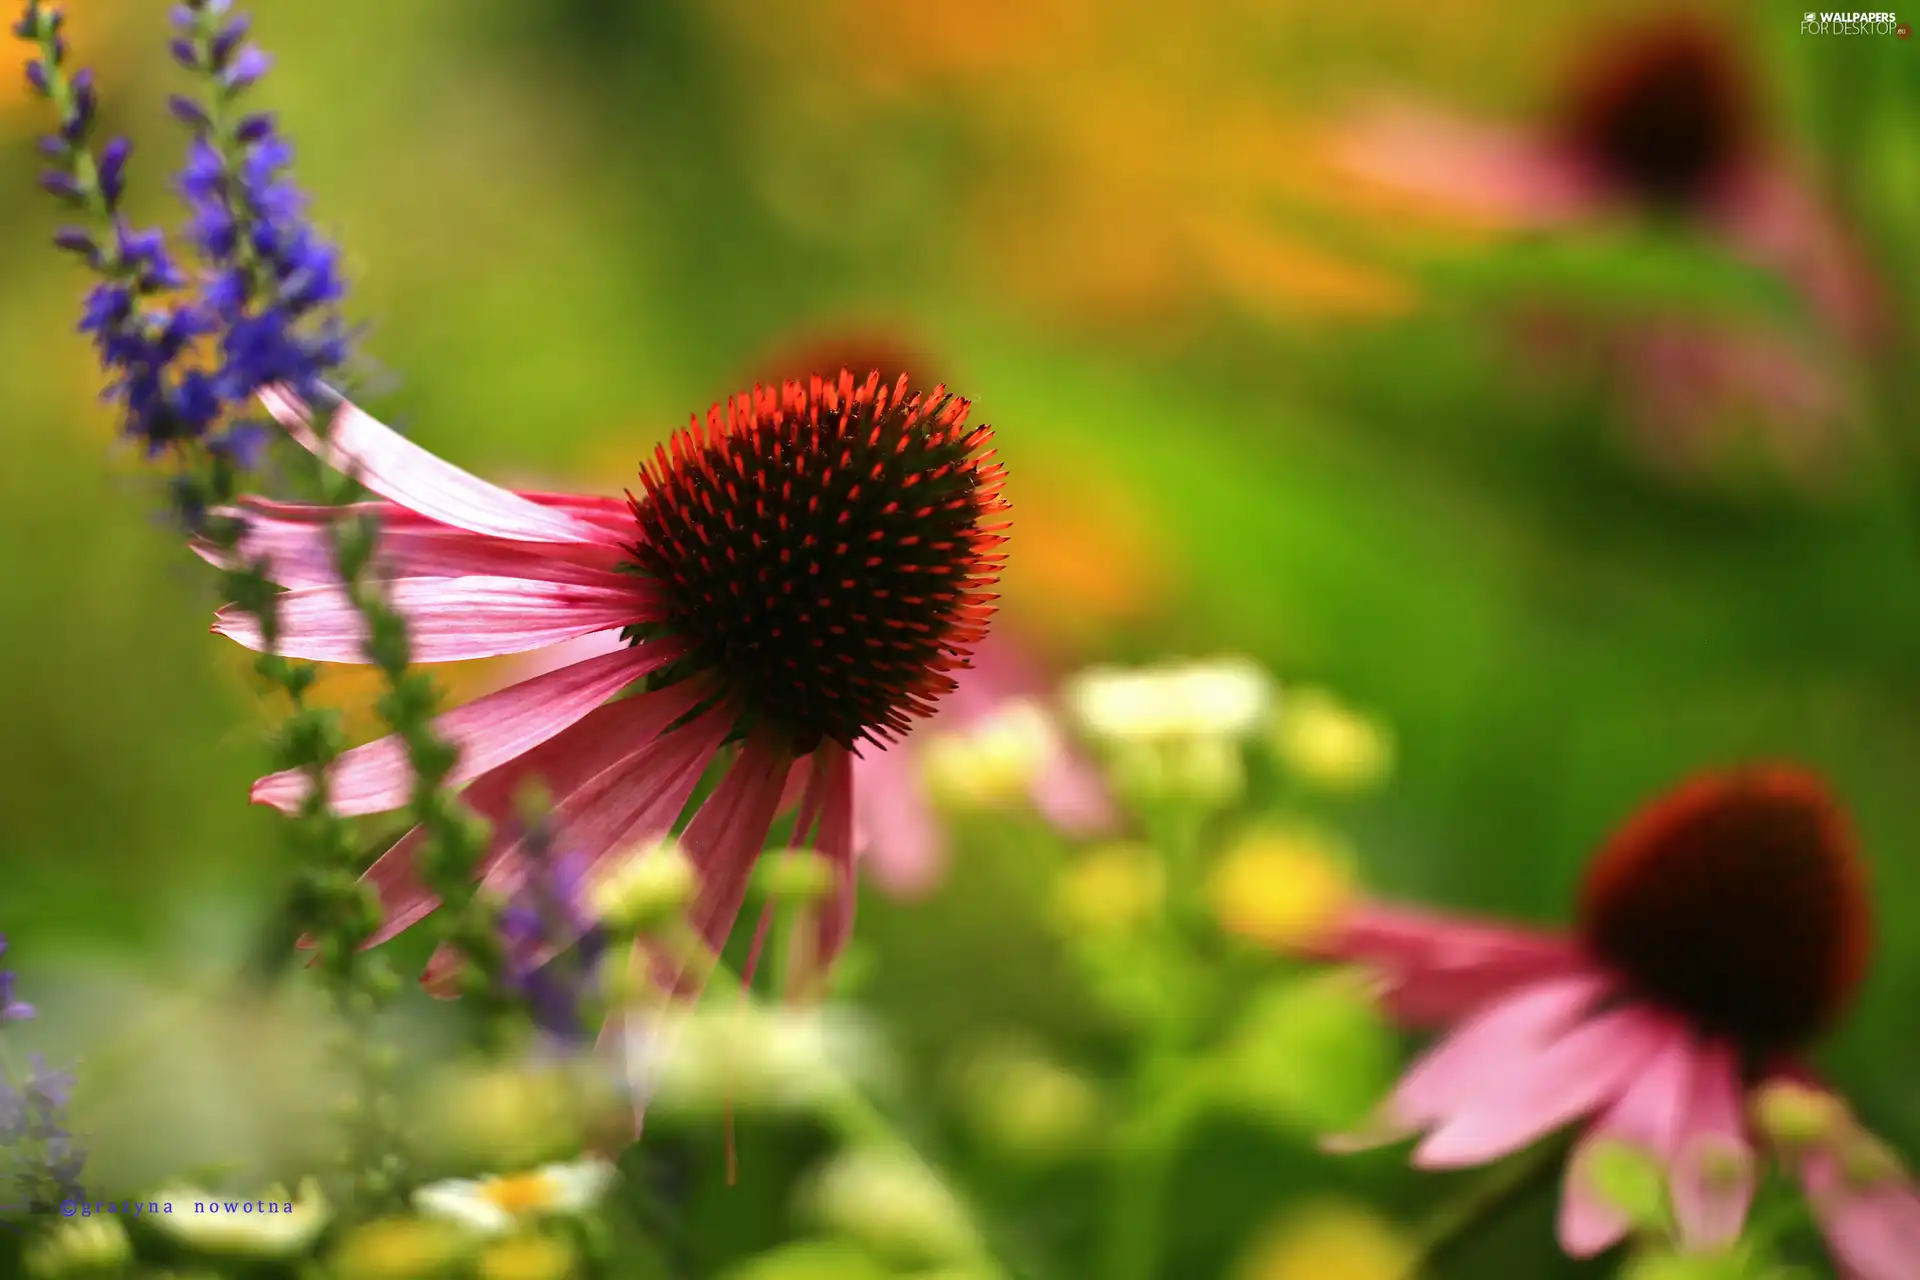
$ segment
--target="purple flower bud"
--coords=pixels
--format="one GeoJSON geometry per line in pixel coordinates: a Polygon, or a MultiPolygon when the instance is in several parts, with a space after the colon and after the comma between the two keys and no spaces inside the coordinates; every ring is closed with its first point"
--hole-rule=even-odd
{"type": "Polygon", "coordinates": [[[30,41],[38,38],[40,12],[37,4],[31,0],[25,5],[22,15],[10,28],[12,34],[17,38],[24,41],[30,41]]]}
{"type": "Polygon", "coordinates": [[[76,145],[83,142],[94,118],[97,102],[91,70],[83,69],[74,78],[72,83],[73,99],[69,109],[59,126],[60,135],[76,145]]]}
{"type": "Polygon", "coordinates": [[[101,152],[98,165],[100,190],[108,209],[116,208],[124,187],[125,169],[131,150],[131,143],[124,137],[116,137],[108,142],[101,152]]]}
{"type": "Polygon", "coordinates": [[[251,18],[243,13],[230,21],[224,29],[217,33],[211,43],[211,61],[214,68],[220,70],[226,68],[237,48],[245,38],[251,26],[251,18]]]}
{"type": "Polygon", "coordinates": [[[256,46],[246,46],[221,74],[221,81],[230,93],[238,93],[258,81],[271,67],[271,58],[256,46]]]}
{"type": "Polygon", "coordinates": [[[173,26],[185,32],[192,32],[197,24],[197,14],[191,6],[184,4],[175,4],[170,11],[170,20],[173,26]]]}
{"type": "Polygon", "coordinates": [[[186,69],[196,71],[204,69],[199,50],[192,41],[182,38],[175,38],[169,41],[169,49],[172,56],[177,63],[186,69]]]}
{"type": "Polygon", "coordinates": [[[84,203],[84,190],[74,178],[60,170],[48,169],[42,171],[39,177],[39,185],[45,190],[57,197],[72,204],[84,203]]]}
{"type": "Polygon", "coordinates": [[[64,159],[69,156],[72,148],[66,139],[57,134],[42,135],[37,142],[37,147],[41,154],[52,159],[64,159]]]}
{"type": "Polygon", "coordinates": [[[180,122],[197,131],[203,131],[211,127],[211,122],[206,112],[198,103],[183,95],[176,94],[170,96],[168,100],[169,111],[180,122]]]}
{"type": "Polygon", "coordinates": [[[97,244],[89,232],[82,227],[74,226],[66,226],[59,229],[53,237],[53,243],[60,249],[77,254],[90,262],[97,261],[99,250],[97,244]]]}
{"type": "Polygon", "coordinates": [[[241,144],[251,146],[273,137],[275,125],[274,116],[270,113],[263,113],[250,114],[242,118],[235,129],[235,137],[241,144]]]}
{"type": "Polygon", "coordinates": [[[48,97],[50,92],[48,75],[45,65],[36,59],[28,61],[25,67],[26,78],[32,91],[42,97],[48,97]]]}

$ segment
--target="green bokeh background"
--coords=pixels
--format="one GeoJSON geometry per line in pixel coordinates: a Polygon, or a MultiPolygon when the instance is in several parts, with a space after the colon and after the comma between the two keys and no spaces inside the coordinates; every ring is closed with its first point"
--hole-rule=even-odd
{"type": "MultiPolygon", "coordinates": [[[[1285,295],[1254,309],[1217,274],[1172,266],[1179,288],[1130,311],[1101,303],[1100,279],[1036,280],[1075,235],[1128,238],[1139,212],[1019,149],[1076,107],[1098,154],[1124,156],[1138,139],[1099,93],[1167,107],[1174,146],[1251,103],[1295,128],[1335,115],[1360,89],[1394,88],[1521,120],[1550,91],[1552,63],[1616,6],[1007,4],[882,28],[883,39],[834,47],[872,5],[341,0],[266,8],[258,31],[278,57],[265,92],[299,147],[299,175],[347,248],[365,352],[397,376],[378,409],[438,453],[489,476],[617,484],[605,460],[633,459],[755,367],[765,350],[814,330],[896,325],[932,351],[1000,432],[1018,519],[1025,472],[1097,478],[1168,571],[1125,625],[1080,627],[1055,648],[1075,659],[1236,651],[1341,691],[1394,725],[1400,770],[1353,823],[1380,893],[1541,922],[1561,921],[1594,843],[1649,792],[1700,766],[1771,756],[1826,773],[1849,804],[1873,866],[1878,959],[1853,1019],[1817,1055],[1864,1117],[1906,1151],[1920,1151],[1920,491],[1899,479],[1919,447],[1908,362],[1919,264],[1920,48],[1890,40],[1796,39],[1797,10],[1731,9],[1754,38],[1782,143],[1838,189],[1904,325],[1876,369],[1854,370],[1874,406],[1854,484],[1811,502],[1780,486],[1731,492],[1652,479],[1596,446],[1599,388],[1528,389],[1503,353],[1498,300],[1552,285],[1574,305],[1611,306],[1628,263],[1678,254],[1634,305],[1719,305],[1710,248],[1594,240],[1587,259],[1489,242],[1424,272],[1389,220],[1345,216],[1339,204],[1249,197],[1274,235],[1367,259],[1419,291],[1416,304],[1391,316],[1354,316],[1285,295]],[[885,31],[987,53],[970,81],[885,31]],[[856,59],[895,59],[901,88],[862,98],[856,59]],[[1021,41],[1051,41],[1055,86],[1043,98],[1021,41]],[[998,227],[1037,237],[1038,255],[998,255],[998,227]],[[1060,34],[1103,22],[1124,33],[1110,47],[1060,34]]],[[[208,621],[211,585],[162,524],[139,459],[114,442],[74,331],[79,273],[41,246],[55,224],[31,183],[35,121],[25,100],[5,98],[0,383],[0,924],[31,977],[88,968],[159,986],[233,956],[266,905],[284,858],[271,821],[244,803],[263,760],[254,695],[208,621]]],[[[863,903],[876,969],[870,997],[927,1069],[987,1029],[1033,1025],[1069,1040],[1087,1023],[1019,876],[987,859],[922,904],[863,903]]],[[[1249,1223],[1302,1188],[1352,1186],[1412,1208],[1433,1191],[1393,1171],[1393,1160],[1334,1164],[1225,1124],[1208,1129],[1180,1166],[1176,1237],[1165,1275],[1215,1274],[1249,1223]]],[[[164,176],[181,144],[165,121],[160,8],[125,1],[74,5],[81,54],[97,61],[112,123],[139,140],[133,172],[141,212],[170,216],[164,176]]],[[[1553,1250],[1542,1198],[1458,1265],[1460,1275],[1582,1273],[1553,1250]]],[[[1173,218],[1240,198],[1204,183],[1161,189],[1173,218]]]]}

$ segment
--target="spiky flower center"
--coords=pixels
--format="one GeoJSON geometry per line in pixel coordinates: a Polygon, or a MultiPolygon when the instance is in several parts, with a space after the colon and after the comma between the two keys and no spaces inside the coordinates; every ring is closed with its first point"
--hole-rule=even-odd
{"type": "Polygon", "coordinates": [[[711,672],[748,715],[789,732],[795,750],[807,751],[824,739],[847,745],[897,736],[954,686],[950,675],[985,632],[1001,558],[990,549],[1005,540],[987,520],[1004,509],[1001,465],[991,461],[990,427],[966,425],[969,402],[936,389],[910,397],[905,376],[890,386],[844,372],[834,381],[787,382],[776,392],[763,388],[736,397],[677,435],[640,469],[643,493],[630,502],[641,535],[630,550],[639,568],[660,583],[668,596],[669,628],[694,642],[693,663],[711,672]]]}
{"type": "Polygon", "coordinates": [[[1588,873],[1582,899],[1582,928],[1588,947],[1644,996],[1676,1009],[1705,1031],[1731,1037],[1754,1059],[1803,1044],[1845,1010],[1863,977],[1872,940],[1865,876],[1844,816],[1818,780],[1795,769],[1769,767],[1696,777],[1642,809],[1606,846],[1588,873]]]}
{"type": "Polygon", "coordinates": [[[1642,30],[1603,50],[1578,76],[1568,106],[1566,126],[1572,147],[1606,180],[1625,194],[1655,207],[1679,207],[1706,200],[1727,177],[1747,149],[1751,108],[1748,89],[1723,35],[1690,21],[1678,21],[1642,30]]]}

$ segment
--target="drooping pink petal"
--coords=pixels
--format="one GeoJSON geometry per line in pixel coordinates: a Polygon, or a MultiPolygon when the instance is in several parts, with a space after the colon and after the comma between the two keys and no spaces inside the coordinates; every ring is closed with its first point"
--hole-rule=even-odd
{"type": "Polygon", "coordinates": [[[1351,1150],[1399,1139],[1466,1110],[1484,1094],[1501,1092],[1515,1064],[1532,1060],[1607,991],[1607,981],[1595,974],[1550,979],[1513,991],[1475,1013],[1417,1060],[1399,1083],[1385,1106],[1383,1122],[1374,1132],[1329,1139],[1329,1150],[1351,1150]]]}
{"type": "Polygon", "coordinates": [[[1829,1249],[1847,1280],[1909,1280],[1920,1273],[1920,1199],[1912,1183],[1902,1178],[1864,1186],[1850,1185],[1836,1156],[1824,1149],[1809,1153],[1800,1164],[1799,1174],[1829,1249]]]}
{"type": "Polygon", "coordinates": [[[1525,133],[1453,118],[1423,107],[1399,104],[1379,107],[1347,126],[1334,141],[1336,159],[1357,175],[1456,212],[1500,226],[1535,227],[1557,224],[1592,212],[1600,199],[1594,182],[1550,143],[1525,133]]]}
{"type": "Polygon", "coordinates": [[[1665,1042],[1623,1093],[1577,1143],[1568,1160],[1557,1228],[1562,1248],[1573,1258],[1591,1257],[1621,1241],[1632,1226],[1618,1208],[1600,1196],[1591,1181],[1590,1160],[1602,1143],[1623,1143],[1639,1149],[1664,1168],[1671,1159],[1680,1134],[1682,1117],[1691,1097],[1695,1068],[1695,1044],[1686,1026],[1670,1019],[1665,1029],[1665,1042]]]}
{"type": "MultiPolygon", "coordinates": [[[[517,653],[656,618],[659,604],[649,584],[608,572],[594,586],[503,577],[403,578],[386,585],[387,602],[407,621],[412,660],[421,663],[453,662],[517,653]]],[[[277,600],[277,652],[289,658],[340,663],[367,663],[365,618],[343,587],[325,586],[288,591],[277,600]]],[[[231,604],[216,613],[213,630],[256,652],[265,647],[258,617],[231,604]]]]}
{"type": "MultiPolygon", "coordinates": [[[[777,736],[763,728],[750,736],[729,768],[725,778],[702,805],[680,841],[702,882],[689,916],[694,929],[717,954],[732,927],[746,893],[752,868],[764,847],[793,757],[777,736]]],[[[696,994],[698,984],[676,978],[675,985],[683,994],[696,994]]]]}
{"type": "Polygon", "coordinates": [[[910,898],[926,894],[938,881],[943,862],[944,838],[916,773],[912,744],[903,742],[884,749],[870,747],[854,760],[856,816],[856,843],[883,889],[896,896],[910,898]]]}
{"type": "Polygon", "coordinates": [[[1445,1118],[1414,1151],[1413,1164],[1424,1169],[1456,1168],[1482,1164],[1503,1157],[1616,1100],[1667,1040],[1667,1026],[1660,1017],[1636,1006],[1608,1011],[1576,1026],[1536,1053],[1516,1053],[1506,1063],[1487,1065],[1497,1088],[1477,1093],[1465,1109],[1445,1118]]]}
{"type": "Polygon", "coordinates": [[[624,553],[614,545],[537,543],[503,540],[442,524],[388,502],[363,503],[344,508],[282,503],[249,497],[214,514],[242,521],[242,533],[232,551],[200,538],[191,545],[198,555],[218,567],[234,569],[259,563],[269,580],[287,589],[338,584],[333,526],[341,518],[373,517],[379,525],[375,570],[382,577],[501,576],[565,582],[596,582],[622,562],[624,553]]]}
{"type": "Polygon", "coordinates": [[[345,401],[334,411],[323,442],[313,430],[311,409],[283,385],[261,391],[260,401],[302,446],[376,493],[422,515],[476,533],[516,541],[552,543],[611,543],[612,532],[560,511],[547,508],[483,480],[433,455],[345,401]]]}
{"type": "Polygon", "coordinates": [[[1715,1037],[1697,1050],[1691,1094],[1682,1117],[1670,1174],[1671,1191],[1682,1242],[1692,1249],[1717,1249],[1739,1237],[1754,1190],[1754,1157],[1747,1137],[1740,1057],[1735,1047],[1715,1037]]]}
{"type": "MultiPolygon", "coordinates": [[[[459,758],[447,779],[447,785],[461,785],[518,756],[567,729],[625,686],[685,654],[686,644],[673,636],[664,638],[528,680],[459,707],[435,719],[436,734],[459,750],[459,758]]],[[[329,797],[332,807],[345,817],[381,812],[408,802],[414,775],[398,735],[390,735],[344,753],[329,770],[329,797]]],[[[307,794],[309,779],[300,771],[283,771],[258,780],[252,790],[252,800],[295,813],[307,794]]]]}
{"type": "Polygon", "coordinates": [[[853,863],[853,836],[854,778],[851,754],[840,745],[828,742],[815,750],[809,785],[795,822],[796,841],[812,829],[817,815],[819,828],[811,836],[813,849],[826,860],[833,872],[833,886],[817,915],[813,958],[824,970],[838,957],[850,933],[857,899],[857,885],[853,863]]]}
{"type": "Polygon", "coordinates": [[[1589,963],[1571,939],[1515,927],[1495,926],[1422,912],[1365,904],[1347,912],[1337,927],[1307,953],[1326,960],[1359,963],[1382,977],[1381,1001],[1396,1019],[1410,1026],[1452,1023],[1508,993],[1552,976],[1582,973],[1589,963]]]}

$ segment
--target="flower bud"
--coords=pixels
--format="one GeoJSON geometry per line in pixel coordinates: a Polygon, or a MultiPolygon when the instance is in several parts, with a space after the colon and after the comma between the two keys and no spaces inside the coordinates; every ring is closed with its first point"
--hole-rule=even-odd
{"type": "Polygon", "coordinates": [[[1164,898],[1164,867],[1158,852],[1148,846],[1137,844],[1111,844],[1093,847],[1078,854],[1060,871],[1053,887],[1053,912],[1056,923],[1066,932],[1073,935],[1123,933],[1136,929],[1159,912],[1164,898]]]}
{"type": "Polygon", "coordinates": [[[1292,1129],[1322,1133],[1346,1133],[1366,1124],[1390,1086],[1399,1061],[1394,1039],[1374,1003],[1370,977],[1355,971],[1336,969],[1268,985],[1253,995],[1222,1051],[1221,1079],[1230,1099],[1254,1115],[1292,1129]]]}
{"type": "Polygon", "coordinates": [[[1113,744],[1204,737],[1236,739],[1246,736],[1265,718],[1272,700],[1271,680],[1261,668],[1245,659],[1226,659],[1130,670],[1106,667],[1090,668],[1069,681],[1064,694],[1070,713],[1089,735],[1113,744]]]}
{"type": "Polygon", "coordinates": [[[27,1273],[39,1280],[65,1280],[69,1277],[118,1275],[132,1256],[126,1232],[116,1217],[108,1216],[61,1224],[34,1243],[27,1252],[25,1259],[27,1273]]]}
{"type": "Polygon", "coordinates": [[[477,1280],[567,1280],[576,1275],[576,1258],[573,1250],[566,1242],[551,1235],[527,1234],[490,1244],[480,1255],[476,1268],[477,1280]]]}
{"type": "Polygon", "coordinates": [[[769,1008],[746,1002],[713,1002],[657,1014],[629,1030],[628,1067],[637,1091],[650,1098],[655,1109],[703,1117],[725,1112],[790,1111],[812,1106],[852,1075],[866,1070],[874,1048],[864,1027],[831,1010],[812,1008],[769,1008]]]}
{"type": "Polygon", "coordinates": [[[1659,1157],[1634,1145],[1609,1139],[1599,1139],[1582,1145],[1576,1152],[1571,1176],[1583,1180],[1597,1198],[1614,1209],[1642,1234],[1653,1235],[1666,1231],[1671,1221],[1665,1171],[1659,1157]]]}
{"type": "Polygon", "coordinates": [[[1394,754],[1393,738],[1383,726],[1353,711],[1324,689],[1303,689],[1289,693],[1273,718],[1270,741],[1282,764],[1299,779],[1321,790],[1339,794],[1357,793],[1377,785],[1392,770],[1394,754]]]}
{"type": "Polygon", "coordinates": [[[1750,1105],[1754,1124],[1776,1148],[1785,1153],[1795,1153],[1832,1141],[1847,1123],[1847,1111],[1838,1099],[1823,1090],[1792,1080],[1772,1080],[1754,1092],[1750,1105]]]}
{"type": "Polygon", "coordinates": [[[839,1240],[818,1240],[792,1243],[755,1257],[725,1273],[724,1280],[890,1280],[894,1273],[853,1242],[839,1240]]]}
{"type": "Polygon", "coordinates": [[[824,857],[809,849],[788,849],[765,853],[754,870],[754,883],[766,897],[776,902],[803,905],[823,900],[834,890],[836,878],[834,866],[824,857]]]}
{"type": "Polygon", "coordinates": [[[652,932],[678,919],[696,897],[699,887],[698,873],[673,840],[664,840],[628,853],[594,885],[589,896],[594,915],[612,930],[635,934],[652,932]]]}
{"type": "Polygon", "coordinates": [[[1226,932],[1275,950],[1295,950],[1308,947],[1326,936],[1354,895],[1353,855],[1333,838],[1302,828],[1273,828],[1251,832],[1232,847],[1214,868],[1206,892],[1215,916],[1226,932]]]}
{"type": "Polygon", "coordinates": [[[329,1274],[339,1280],[436,1280],[451,1273],[470,1251],[472,1238],[447,1222],[411,1218],[391,1218],[372,1221],[353,1229],[337,1244],[329,1260],[329,1274]]]}
{"type": "Polygon", "coordinates": [[[575,1109],[576,1084],[572,1072],[559,1064],[516,1064],[448,1068],[426,1094],[421,1136],[438,1163],[467,1168],[527,1168],[578,1150],[581,1124],[575,1109]]]}
{"type": "Polygon", "coordinates": [[[1088,1148],[1097,1134],[1103,1108],[1100,1093],[1085,1078],[1022,1046],[1006,1045],[981,1052],[963,1071],[959,1084],[962,1107],[977,1137],[1004,1157],[1029,1166],[1044,1165],[1088,1148]]]}
{"type": "Polygon", "coordinates": [[[959,732],[936,732],[921,742],[918,767],[934,803],[960,811],[1001,809],[1022,802],[1043,770],[1060,749],[1059,735],[1050,716],[1039,705],[1023,699],[1014,699],[1003,703],[980,721],[959,732]]]}
{"type": "Polygon", "coordinates": [[[843,1152],[818,1172],[803,1198],[820,1223],[854,1240],[897,1267],[911,1269],[964,1260],[980,1252],[979,1240],[962,1207],[933,1171],[908,1153],[866,1148],[843,1152]]]}
{"type": "Polygon", "coordinates": [[[1234,1280],[1393,1280],[1414,1280],[1419,1256],[1411,1241],[1391,1224],[1361,1206],[1338,1201],[1327,1201],[1304,1206],[1267,1228],[1233,1271],[1234,1280]]]}

